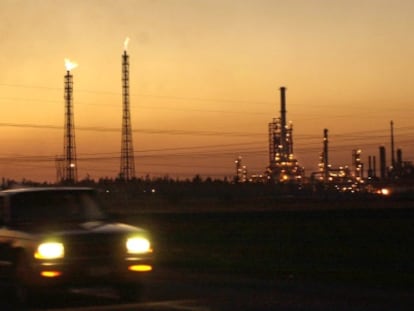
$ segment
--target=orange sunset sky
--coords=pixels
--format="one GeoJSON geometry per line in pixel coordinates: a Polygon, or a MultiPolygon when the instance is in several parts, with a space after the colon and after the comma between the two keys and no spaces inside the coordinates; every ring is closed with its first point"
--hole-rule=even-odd
{"type": "Polygon", "coordinates": [[[287,86],[287,119],[293,122],[294,152],[307,175],[316,170],[322,146],[324,127],[329,130],[330,161],[332,166],[351,165],[352,149],[362,149],[362,160],[367,164],[369,154],[379,158],[378,147],[386,145],[388,165],[390,158],[390,121],[394,120],[395,148],[402,148],[404,161],[414,161],[414,17],[414,0],[288,0],[84,0],[0,0],[0,177],[41,181],[56,181],[55,157],[63,153],[64,100],[63,93],[65,69],[64,58],[69,58],[80,65],[72,71],[74,78],[74,101],[78,178],[116,177],[119,172],[122,111],[121,82],[121,58],[125,38],[129,36],[131,111],[137,177],[146,176],[192,177],[196,174],[218,178],[234,176],[234,160],[240,155],[250,174],[263,172],[268,164],[268,123],[279,114],[279,86],[287,86]]]}

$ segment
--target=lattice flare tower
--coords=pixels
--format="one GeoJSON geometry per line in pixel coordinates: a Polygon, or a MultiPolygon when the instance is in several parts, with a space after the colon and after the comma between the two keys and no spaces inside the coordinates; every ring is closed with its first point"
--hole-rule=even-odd
{"type": "Polygon", "coordinates": [[[73,101],[73,76],[68,69],[64,78],[64,88],[65,110],[64,145],[64,158],[63,177],[63,181],[67,183],[76,183],[77,179],[77,160],[76,155],[75,132],[74,122],[73,101]]]}
{"type": "Polygon", "coordinates": [[[135,167],[134,154],[132,133],[131,122],[130,105],[129,84],[129,56],[125,48],[122,58],[122,96],[123,102],[122,125],[122,131],[121,154],[120,178],[126,180],[132,180],[135,176],[135,167]]]}

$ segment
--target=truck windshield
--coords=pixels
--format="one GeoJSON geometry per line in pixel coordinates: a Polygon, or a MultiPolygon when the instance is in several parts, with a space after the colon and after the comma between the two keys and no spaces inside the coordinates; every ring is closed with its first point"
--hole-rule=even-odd
{"type": "Polygon", "coordinates": [[[14,224],[55,224],[71,222],[84,222],[104,220],[106,216],[99,206],[95,193],[93,191],[71,190],[50,190],[42,191],[24,192],[11,196],[11,219],[14,224]]]}

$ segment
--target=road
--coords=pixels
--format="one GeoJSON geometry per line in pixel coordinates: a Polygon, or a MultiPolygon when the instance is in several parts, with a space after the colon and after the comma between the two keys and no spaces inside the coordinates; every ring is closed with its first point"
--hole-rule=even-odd
{"type": "MultiPolygon", "coordinates": [[[[120,302],[115,292],[104,288],[92,290],[78,289],[41,301],[35,302],[28,310],[51,310],[55,311],[70,310],[86,311],[99,310],[120,310],[165,311],[172,310],[205,311],[215,310],[224,311],[243,310],[247,311],[260,310],[296,311],[361,310],[414,310],[414,289],[382,289],[366,288],[347,285],[320,283],[298,280],[293,277],[282,280],[268,280],[251,277],[243,277],[239,275],[219,275],[189,272],[184,270],[175,271],[163,270],[154,272],[153,278],[147,284],[142,294],[141,302],[132,304],[124,304],[120,302]]],[[[11,310],[7,302],[7,297],[2,297],[2,310],[11,310]]]]}
{"type": "MultiPolygon", "coordinates": [[[[412,246],[414,241],[413,209],[397,209],[341,210],[306,212],[287,212],[205,213],[159,213],[137,216],[133,221],[146,223],[156,238],[159,262],[144,289],[139,303],[122,305],[115,292],[104,288],[93,290],[79,289],[38,301],[30,306],[29,310],[135,310],[240,311],[267,310],[288,311],[351,311],[414,310],[414,254],[412,246]],[[343,280],[363,280],[346,285],[339,282],[337,275],[343,280]],[[228,271],[222,275],[214,271],[228,271]],[[397,285],[391,287],[390,282],[395,281],[397,285]],[[173,266],[182,268],[173,271],[173,266]],[[285,276],[276,278],[281,272],[285,276]],[[249,275],[239,271],[249,271],[249,275]],[[380,283],[382,287],[371,285],[380,283]]],[[[0,310],[12,310],[6,295],[0,290],[0,310]]]]}

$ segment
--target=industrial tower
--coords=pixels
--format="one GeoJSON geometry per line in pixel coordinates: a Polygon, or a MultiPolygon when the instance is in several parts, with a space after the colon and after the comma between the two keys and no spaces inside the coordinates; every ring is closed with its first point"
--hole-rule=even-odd
{"type": "Polygon", "coordinates": [[[390,123],[390,127],[391,133],[390,132],[391,144],[391,170],[395,168],[396,166],[395,158],[394,143],[394,123],[391,119],[390,123]]]}
{"type": "Polygon", "coordinates": [[[130,180],[135,177],[135,170],[134,155],[132,134],[130,109],[129,98],[129,56],[127,53],[127,46],[129,39],[127,38],[124,45],[124,52],[122,56],[122,91],[123,103],[122,126],[122,132],[121,155],[120,178],[126,180],[130,180]]]}
{"type": "Polygon", "coordinates": [[[324,129],[323,148],[323,150],[321,154],[320,159],[319,167],[322,178],[324,182],[328,182],[329,181],[330,173],[329,154],[329,150],[328,145],[329,144],[328,137],[328,129],[324,129]]]}
{"type": "Polygon", "coordinates": [[[280,91],[280,118],[274,118],[272,122],[269,125],[269,165],[267,173],[269,178],[275,182],[285,182],[300,181],[303,174],[303,169],[299,166],[297,161],[293,155],[293,136],[292,138],[293,129],[292,124],[287,125],[286,118],[286,88],[281,86],[280,91]]]}
{"type": "Polygon", "coordinates": [[[65,117],[64,140],[64,160],[62,181],[66,183],[75,183],[77,180],[77,165],[76,152],[75,135],[74,124],[73,101],[73,76],[70,71],[77,66],[75,63],[70,62],[67,58],[65,61],[66,70],[66,74],[64,77],[64,88],[65,110],[65,117]]]}

